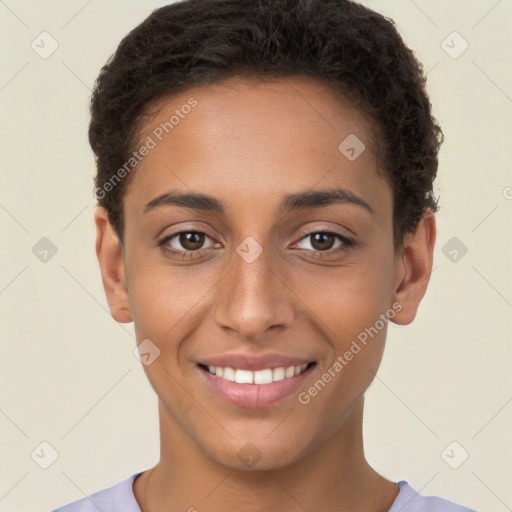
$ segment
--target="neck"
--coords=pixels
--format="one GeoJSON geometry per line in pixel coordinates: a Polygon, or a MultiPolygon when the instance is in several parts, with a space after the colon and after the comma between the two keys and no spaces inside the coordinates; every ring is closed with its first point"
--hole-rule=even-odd
{"type": "Polygon", "coordinates": [[[362,419],[364,399],[360,398],[333,437],[320,442],[318,447],[303,457],[288,465],[267,470],[243,470],[231,468],[220,464],[202,452],[194,442],[179,426],[160,403],[161,458],[158,464],[151,470],[142,474],[134,483],[134,492],[142,512],[155,512],[173,510],[208,512],[237,512],[241,510],[249,512],[296,512],[324,510],[335,510],[339,512],[355,512],[364,511],[387,512],[398,494],[398,485],[385,479],[372,469],[365,459],[362,438],[362,419]]]}

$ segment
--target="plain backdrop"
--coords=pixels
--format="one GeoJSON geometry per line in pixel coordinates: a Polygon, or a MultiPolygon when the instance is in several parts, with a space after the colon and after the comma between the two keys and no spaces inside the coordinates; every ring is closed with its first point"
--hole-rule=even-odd
{"type": "MultiPolygon", "coordinates": [[[[0,88],[1,124],[0,223],[2,231],[0,286],[1,329],[0,390],[0,512],[46,511],[113,484],[158,462],[159,450],[156,398],[133,351],[135,344],[132,325],[118,325],[109,315],[94,251],[93,192],[94,160],[87,141],[89,95],[96,76],[123,36],[159,5],[156,1],[54,1],[0,1],[0,29],[3,54],[0,88]]],[[[415,51],[428,73],[428,88],[436,115],[445,131],[445,142],[440,154],[438,236],[432,280],[415,322],[407,327],[390,326],[385,355],[379,372],[367,394],[364,430],[367,458],[382,475],[395,481],[404,479],[423,494],[439,495],[482,511],[512,510],[512,388],[511,384],[512,282],[512,179],[511,170],[512,96],[511,39],[512,5],[510,1],[371,0],[363,3],[394,19],[407,44],[415,51]]]]}

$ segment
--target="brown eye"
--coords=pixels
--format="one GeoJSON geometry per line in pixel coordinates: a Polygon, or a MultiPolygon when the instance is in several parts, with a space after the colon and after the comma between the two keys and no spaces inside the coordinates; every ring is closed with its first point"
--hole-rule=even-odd
{"type": "Polygon", "coordinates": [[[316,231],[305,235],[296,245],[297,248],[306,250],[316,257],[326,253],[326,256],[331,255],[335,255],[335,253],[346,251],[354,246],[355,242],[343,235],[335,232],[325,231],[316,231]],[[305,243],[309,245],[300,247],[305,243]]]}
{"type": "Polygon", "coordinates": [[[336,241],[336,236],[330,233],[318,232],[320,233],[315,233],[309,236],[311,240],[311,244],[314,249],[322,251],[331,249],[336,241]]]}
{"type": "Polygon", "coordinates": [[[202,231],[197,229],[190,229],[176,232],[167,236],[158,243],[158,244],[166,253],[178,256],[185,257],[199,256],[204,253],[205,250],[213,247],[214,245],[213,241],[209,235],[202,231]],[[206,245],[207,239],[210,241],[210,245],[206,245]]]}
{"type": "Polygon", "coordinates": [[[196,250],[201,248],[204,243],[205,234],[197,232],[182,232],[179,236],[179,242],[184,249],[192,251],[196,250]]]}

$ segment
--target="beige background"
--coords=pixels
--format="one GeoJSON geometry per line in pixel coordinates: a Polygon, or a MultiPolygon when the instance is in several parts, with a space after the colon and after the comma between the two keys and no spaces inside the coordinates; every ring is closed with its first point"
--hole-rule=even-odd
{"type": "MultiPolygon", "coordinates": [[[[2,232],[0,291],[2,357],[0,361],[0,415],[1,451],[0,512],[44,511],[102,489],[156,463],[159,450],[156,399],[133,352],[135,345],[132,327],[115,323],[108,312],[94,253],[92,178],[95,164],[86,137],[90,89],[101,67],[125,34],[159,5],[156,1],[7,1],[0,1],[0,31],[4,57],[0,82],[0,105],[3,113],[1,156],[0,221],[2,232]],[[60,45],[53,54],[44,60],[30,46],[46,30],[60,45]],[[43,263],[31,249],[43,237],[48,237],[59,251],[43,263]],[[46,440],[59,455],[47,470],[38,465],[49,461],[50,450],[39,444],[46,440]]],[[[365,425],[366,454],[370,462],[387,478],[407,481],[422,493],[440,495],[483,511],[512,510],[512,415],[511,356],[512,308],[511,237],[512,203],[511,145],[512,121],[512,45],[511,41],[512,1],[482,1],[372,0],[363,3],[395,19],[404,38],[425,64],[434,110],[445,132],[438,185],[442,208],[438,216],[438,240],[432,281],[416,321],[409,327],[390,326],[387,350],[379,373],[368,392],[365,425]],[[440,44],[455,30],[470,44],[459,58],[450,57],[440,44]],[[454,236],[469,250],[454,263],[442,250],[454,236]],[[459,461],[466,450],[470,457],[456,470],[444,460],[459,461]],[[459,443],[447,459],[440,455],[452,441],[459,443]]],[[[452,53],[463,47],[462,39],[447,39],[452,53]]]]}

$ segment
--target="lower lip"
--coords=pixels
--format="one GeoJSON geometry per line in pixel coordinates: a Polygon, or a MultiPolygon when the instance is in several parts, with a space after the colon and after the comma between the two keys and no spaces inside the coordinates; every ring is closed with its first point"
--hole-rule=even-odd
{"type": "Polygon", "coordinates": [[[275,403],[290,395],[297,390],[312,371],[315,365],[311,365],[301,373],[293,377],[266,384],[241,384],[227,380],[212,374],[208,371],[200,367],[197,368],[203,376],[208,386],[221,398],[227,402],[241,407],[252,408],[261,408],[275,403]]]}

